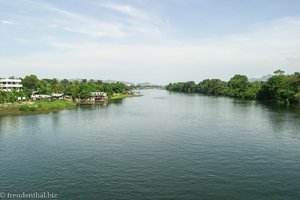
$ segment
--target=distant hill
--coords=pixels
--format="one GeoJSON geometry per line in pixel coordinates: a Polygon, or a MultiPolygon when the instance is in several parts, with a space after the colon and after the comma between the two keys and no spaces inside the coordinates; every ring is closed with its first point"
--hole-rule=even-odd
{"type": "Polygon", "coordinates": [[[124,84],[128,86],[134,86],[135,84],[135,83],[123,81],[109,80],[105,80],[102,82],[107,83],[115,83],[119,82],[124,84]]]}
{"type": "Polygon", "coordinates": [[[155,85],[149,82],[146,82],[142,83],[138,83],[137,86],[147,87],[148,86],[155,86],[155,85]]]}
{"type": "Polygon", "coordinates": [[[252,82],[259,81],[266,82],[268,79],[272,77],[272,75],[270,74],[268,75],[266,75],[260,78],[250,78],[249,81],[252,82]]]}
{"type": "Polygon", "coordinates": [[[70,82],[82,82],[82,79],[81,78],[78,78],[74,79],[66,79],[70,82]]]}
{"type": "MultiPolygon", "coordinates": [[[[107,79],[109,80],[103,80],[103,83],[107,83],[112,84],[110,83],[115,83],[119,82],[124,84],[128,86],[133,86],[148,87],[152,87],[159,86],[154,84],[153,84],[149,82],[145,82],[136,84],[132,82],[123,81],[113,80],[107,79]]],[[[76,79],[67,79],[71,82],[77,81],[78,82],[82,82],[83,79],[78,78],[76,79]]],[[[93,80],[96,81],[98,80],[93,80]]],[[[88,79],[87,81],[89,81],[88,79]]]]}

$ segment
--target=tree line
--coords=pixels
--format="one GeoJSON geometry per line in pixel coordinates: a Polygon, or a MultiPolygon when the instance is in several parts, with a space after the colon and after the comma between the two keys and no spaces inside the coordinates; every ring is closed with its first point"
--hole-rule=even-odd
{"type": "Polygon", "coordinates": [[[6,103],[10,102],[12,103],[18,101],[18,97],[25,97],[29,99],[33,93],[40,94],[50,95],[54,93],[62,93],[69,96],[73,99],[84,99],[89,97],[92,92],[106,92],[109,97],[116,93],[123,94],[131,88],[120,82],[114,83],[105,83],[100,80],[90,80],[84,79],[81,81],[70,81],[66,79],[61,80],[55,79],[40,79],[35,75],[29,75],[22,79],[21,78],[23,87],[22,90],[17,90],[9,92],[0,91],[0,103],[6,103]]]}
{"type": "Polygon", "coordinates": [[[273,76],[266,81],[265,82],[259,81],[250,82],[247,76],[243,75],[236,75],[227,82],[219,79],[206,79],[201,82],[197,84],[193,81],[172,83],[168,84],[165,88],[169,91],[181,92],[190,93],[197,93],[209,95],[234,97],[238,98],[268,101],[284,104],[295,104],[300,105],[300,73],[296,72],[291,75],[284,75],[284,71],[280,70],[276,70],[273,76]]]}

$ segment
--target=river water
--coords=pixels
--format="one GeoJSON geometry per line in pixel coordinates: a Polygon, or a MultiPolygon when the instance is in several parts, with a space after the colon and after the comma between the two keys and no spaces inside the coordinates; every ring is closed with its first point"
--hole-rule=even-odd
{"type": "Polygon", "coordinates": [[[120,100],[105,106],[86,106],[44,114],[25,116],[0,116],[0,194],[4,195],[13,194],[50,192],[57,195],[57,199],[181,199],[263,200],[300,199],[300,109],[266,105],[258,102],[238,100],[228,98],[174,93],[161,90],[144,90],[140,92],[145,96],[120,100]]]}

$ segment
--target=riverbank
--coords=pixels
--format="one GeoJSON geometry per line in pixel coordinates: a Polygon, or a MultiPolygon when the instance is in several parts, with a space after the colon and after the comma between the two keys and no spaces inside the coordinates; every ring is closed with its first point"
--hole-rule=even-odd
{"type": "Polygon", "coordinates": [[[64,108],[75,107],[76,105],[74,102],[70,101],[60,100],[56,100],[58,101],[52,101],[50,102],[46,101],[34,102],[33,104],[25,105],[20,106],[20,111],[48,111],[54,109],[59,109],[64,108]]]}
{"type": "Polygon", "coordinates": [[[12,103],[0,104],[0,117],[1,115],[16,114],[29,114],[46,112],[59,110],[63,109],[76,107],[76,105],[74,102],[70,101],[60,100],[56,100],[58,101],[30,101],[19,103],[12,103]]]}
{"type": "MultiPolygon", "coordinates": [[[[53,111],[56,111],[69,108],[74,108],[81,105],[79,105],[71,101],[63,100],[58,100],[54,101],[28,101],[24,102],[10,103],[0,104],[0,116],[9,115],[21,115],[45,113],[53,111]]],[[[120,95],[115,95],[111,96],[110,100],[117,100],[130,97],[136,97],[141,96],[143,95],[131,94],[118,94],[120,95]]]]}
{"type": "Polygon", "coordinates": [[[256,100],[260,100],[266,102],[273,102],[279,104],[298,106],[300,106],[300,90],[297,84],[300,80],[300,72],[295,72],[294,74],[286,75],[283,74],[284,72],[278,69],[268,80],[264,81],[249,81],[247,76],[238,74],[231,78],[228,82],[217,79],[206,79],[198,83],[192,81],[172,83],[168,84],[165,88],[169,91],[187,93],[195,93],[207,95],[218,96],[224,96],[237,98],[241,99],[256,100]]]}

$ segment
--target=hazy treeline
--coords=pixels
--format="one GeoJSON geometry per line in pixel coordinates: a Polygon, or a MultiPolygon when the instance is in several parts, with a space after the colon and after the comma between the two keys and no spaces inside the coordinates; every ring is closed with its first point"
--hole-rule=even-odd
{"type": "Polygon", "coordinates": [[[219,79],[207,79],[197,84],[193,81],[184,82],[172,83],[166,86],[166,89],[170,91],[192,93],[196,93],[219,96],[225,96],[241,98],[246,99],[255,99],[280,103],[287,104],[296,104],[300,105],[300,73],[298,72],[291,75],[284,75],[284,71],[278,70],[274,72],[274,75],[265,82],[260,81],[250,82],[246,75],[236,75],[227,82],[219,79]]]}
{"type": "Polygon", "coordinates": [[[24,97],[29,98],[33,93],[49,95],[53,93],[63,93],[73,98],[73,99],[78,98],[83,99],[89,97],[91,92],[97,92],[99,91],[107,93],[109,97],[115,93],[123,94],[131,88],[122,83],[104,83],[101,81],[88,80],[84,79],[81,81],[70,81],[66,79],[60,81],[56,79],[38,79],[36,75],[29,75],[22,79],[22,83],[23,87],[22,90],[9,92],[0,91],[0,103],[15,102],[18,100],[18,97],[24,97]]]}

